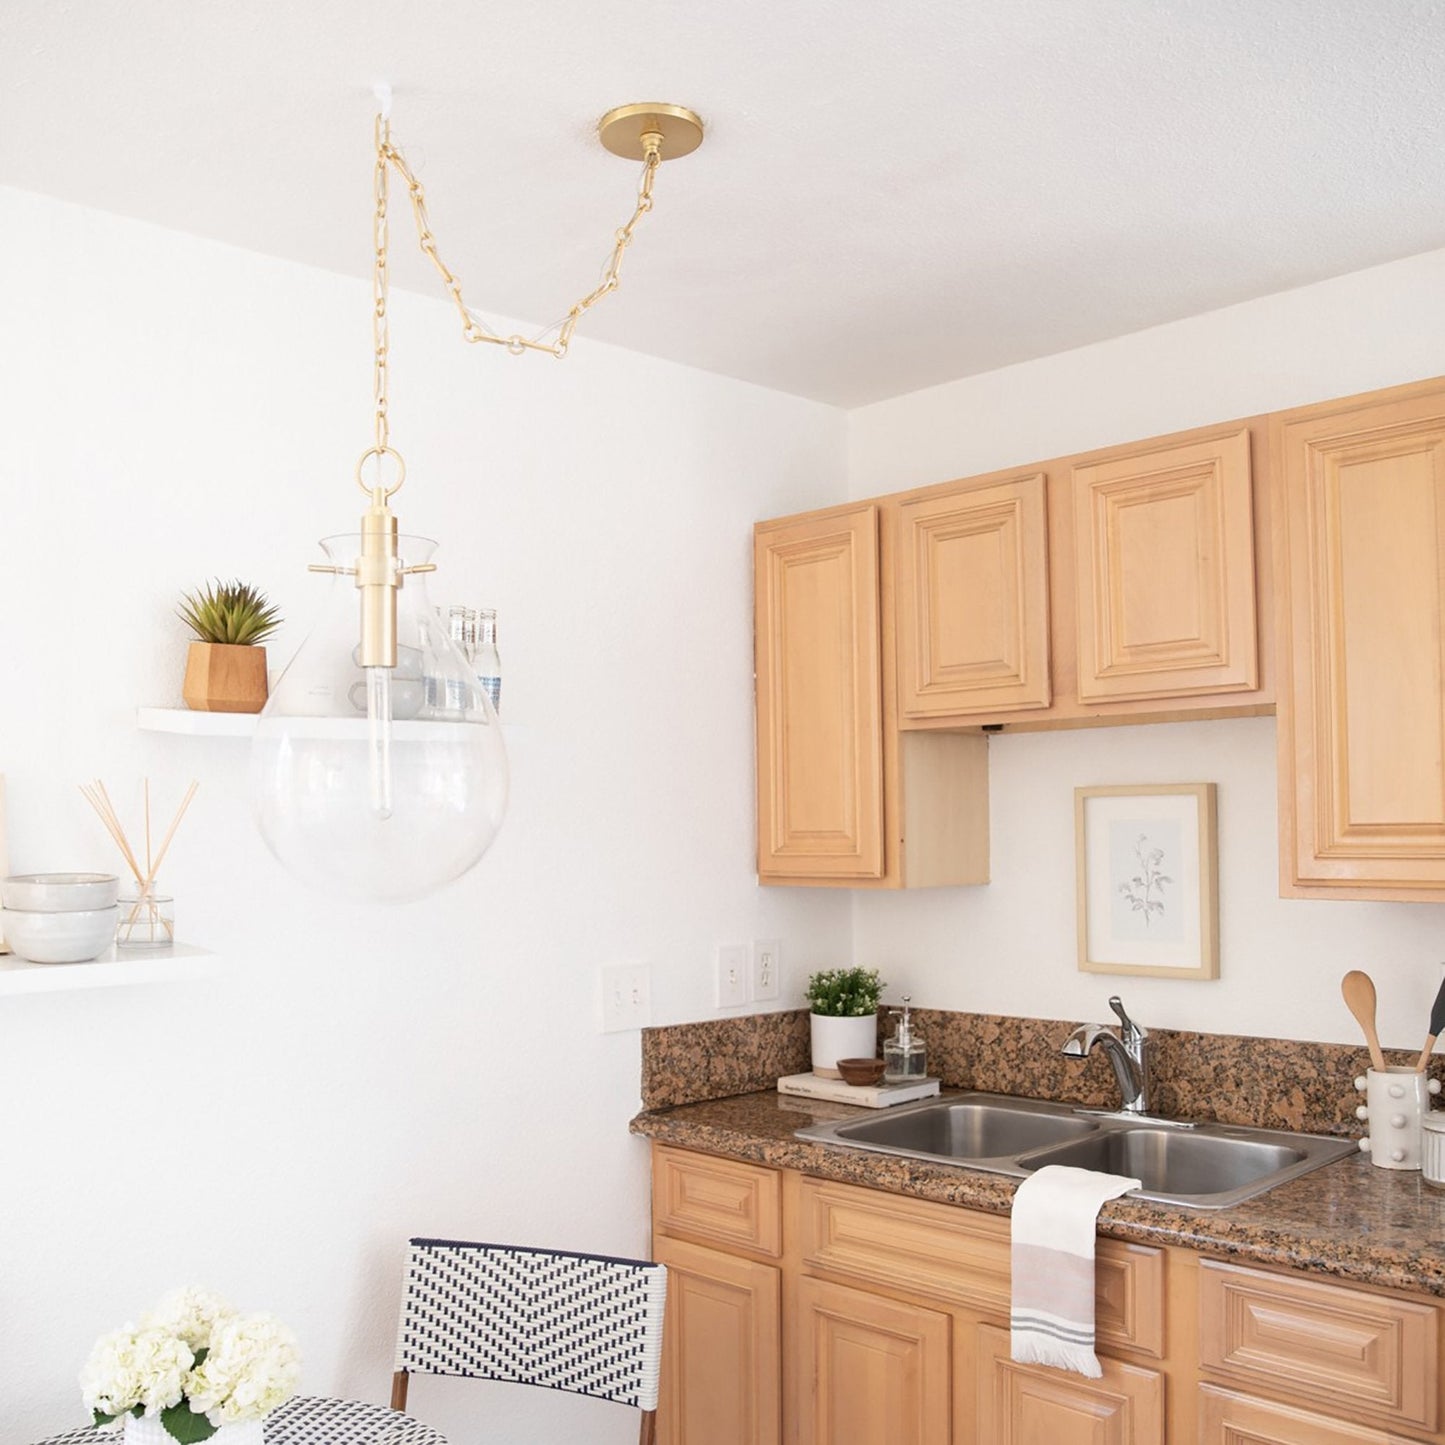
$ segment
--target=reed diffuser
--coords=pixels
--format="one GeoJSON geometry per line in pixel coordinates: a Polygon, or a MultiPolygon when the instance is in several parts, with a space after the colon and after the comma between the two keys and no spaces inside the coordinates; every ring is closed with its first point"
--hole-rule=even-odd
{"type": "Polygon", "coordinates": [[[80,791],[95,811],[118,847],[135,880],[135,895],[120,898],[120,914],[116,944],[122,947],[147,947],[168,946],[174,942],[174,907],[172,898],[158,893],[154,883],[176,832],[198,788],[198,781],[191,782],[157,850],[153,854],[149,778],[144,780],[144,867],[130,841],[103,782],[98,779],[88,785],[80,784],[80,791]]]}

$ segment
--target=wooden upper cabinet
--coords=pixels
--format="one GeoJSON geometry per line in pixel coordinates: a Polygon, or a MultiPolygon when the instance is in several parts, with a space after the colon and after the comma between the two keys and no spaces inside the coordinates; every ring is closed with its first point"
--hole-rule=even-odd
{"type": "Polygon", "coordinates": [[[976,484],[904,503],[899,510],[897,609],[900,712],[911,719],[1047,707],[1050,700],[1047,540],[1045,477],[1041,472],[1006,481],[976,484]]]}
{"type": "Polygon", "coordinates": [[[777,524],[761,524],[755,534],[758,821],[759,875],[877,880],[884,872],[880,622],[877,508],[870,505],[777,524]]]}
{"type": "Polygon", "coordinates": [[[1284,413],[1276,422],[1275,442],[1283,499],[1275,560],[1280,573],[1281,675],[1279,714],[1282,891],[1380,899],[1445,897],[1445,445],[1445,381],[1284,413]]]}
{"type": "Polygon", "coordinates": [[[1253,511],[1249,431],[1240,431],[1151,450],[1134,450],[1072,468],[1078,697],[1091,703],[1254,690],[1258,685],[1253,511]]]}
{"type": "Polygon", "coordinates": [[[870,504],[757,524],[755,539],[758,867],[760,882],[891,888],[983,883],[988,879],[987,740],[980,735],[899,735],[895,704],[891,512],[870,504]]]}

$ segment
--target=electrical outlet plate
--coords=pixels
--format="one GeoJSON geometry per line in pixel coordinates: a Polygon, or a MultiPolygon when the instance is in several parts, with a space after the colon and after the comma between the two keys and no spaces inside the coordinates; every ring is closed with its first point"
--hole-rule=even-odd
{"type": "Polygon", "coordinates": [[[606,966],[601,969],[602,1011],[602,1032],[628,1031],[651,1026],[650,965],[633,963],[606,966]]]}
{"type": "Polygon", "coordinates": [[[717,1007],[724,1008],[745,1005],[749,999],[750,963],[749,950],[746,944],[718,945],[716,953],[717,965],[717,1007]]]}
{"type": "Polygon", "coordinates": [[[753,940],[752,949],[752,998],[756,1001],[767,1001],[779,999],[780,993],[781,942],[777,939],[753,940]]]}

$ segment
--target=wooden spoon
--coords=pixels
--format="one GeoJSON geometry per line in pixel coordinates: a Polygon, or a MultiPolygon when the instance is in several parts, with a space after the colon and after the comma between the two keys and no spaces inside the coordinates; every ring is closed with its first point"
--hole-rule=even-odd
{"type": "Polygon", "coordinates": [[[1362,1030],[1369,1049],[1372,1066],[1382,1072],[1386,1066],[1377,1034],[1375,1020],[1377,1003],[1375,986],[1368,975],[1358,970],[1352,970],[1343,977],[1341,985],[1343,998],[1362,1030]]]}

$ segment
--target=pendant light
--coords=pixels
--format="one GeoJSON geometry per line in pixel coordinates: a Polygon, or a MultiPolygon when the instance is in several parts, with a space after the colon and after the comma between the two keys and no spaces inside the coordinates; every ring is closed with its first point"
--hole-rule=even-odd
{"type": "Polygon", "coordinates": [[[378,87],[381,110],[375,121],[373,310],[375,437],[356,465],[356,482],[369,499],[357,533],[324,539],[325,561],[311,569],[332,576],[330,606],[277,681],[259,721],[252,752],[252,783],[257,824],[272,853],[299,877],[330,891],[377,901],[419,898],[466,872],[482,858],[501,826],[509,792],[506,751],[491,700],[425,594],[435,542],[402,534],[389,502],[406,479],[405,463],[390,443],[388,404],[388,180],[394,170],[407,188],[421,245],[460,314],[466,342],[499,344],[514,356],[538,351],[564,358],[580,316],[618,287],[621,259],[639,221],[652,207],[652,186],[661,158],[685,155],[702,143],[702,122],[690,109],[664,104],[627,105],[608,112],[599,123],[599,138],[609,151],[644,163],[633,215],[617,233],[600,285],[576,303],[559,324],[533,337],[503,336],[486,326],[464,303],[459,282],[440,257],[428,218],[424,190],[391,138],[388,91],[378,87]]]}

